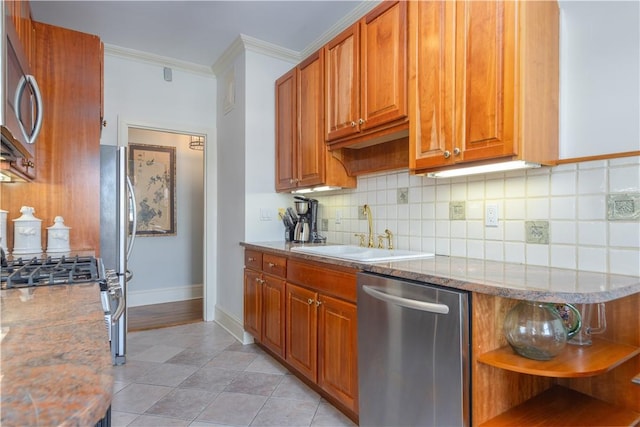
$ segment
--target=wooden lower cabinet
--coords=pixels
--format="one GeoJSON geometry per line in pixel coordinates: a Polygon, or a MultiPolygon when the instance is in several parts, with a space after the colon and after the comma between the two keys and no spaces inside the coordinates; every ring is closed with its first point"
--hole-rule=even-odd
{"type": "Polygon", "coordinates": [[[286,322],[287,326],[286,339],[286,348],[285,359],[295,368],[313,382],[317,382],[317,374],[318,322],[317,318],[318,307],[316,303],[318,296],[316,292],[288,283],[286,287],[286,322]]]}

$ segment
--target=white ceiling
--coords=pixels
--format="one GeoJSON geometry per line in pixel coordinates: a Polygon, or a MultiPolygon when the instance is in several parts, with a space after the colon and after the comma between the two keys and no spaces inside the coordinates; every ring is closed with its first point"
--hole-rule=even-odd
{"type": "Polygon", "coordinates": [[[75,1],[31,0],[32,16],[38,21],[87,33],[98,35],[105,44],[131,49],[204,66],[211,67],[240,34],[245,35],[298,52],[302,51],[321,36],[343,17],[362,5],[360,0],[331,0],[319,1],[307,0],[285,1],[75,1]]]}

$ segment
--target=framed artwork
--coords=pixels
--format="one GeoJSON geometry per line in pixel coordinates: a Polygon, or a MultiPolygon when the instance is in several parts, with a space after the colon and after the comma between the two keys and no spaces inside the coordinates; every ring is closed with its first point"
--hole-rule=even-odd
{"type": "Polygon", "coordinates": [[[176,234],[176,147],[135,144],[129,144],[129,175],[132,181],[136,201],[137,215],[136,236],[171,236],[176,234]]]}

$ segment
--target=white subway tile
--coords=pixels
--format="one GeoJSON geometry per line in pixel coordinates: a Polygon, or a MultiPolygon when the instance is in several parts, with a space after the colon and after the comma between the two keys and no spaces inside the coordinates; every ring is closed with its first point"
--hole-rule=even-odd
{"type": "Polygon", "coordinates": [[[484,217],[484,201],[471,201],[473,202],[466,201],[466,216],[467,220],[482,220],[484,217]]]}
{"type": "Polygon", "coordinates": [[[549,245],[537,244],[525,244],[526,256],[526,262],[528,265],[549,266],[549,260],[550,254],[549,245]]]}
{"type": "Polygon", "coordinates": [[[600,195],[598,196],[580,196],[578,199],[578,220],[606,220],[606,200],[604,195],[600,195]]]}
{"type": "Polygon", "coordinates": [[[422,208],[420,204],[410,204],[409,207],[409,218],[412,219],[421,219],[422,217],[422,208]]]}
{"type": "MultiPolygon", "coordinates": [[[[435,221],[429,220],[423,220],[421,225],[422,235],[424,237],[426,237],[431,238],[435,236],[435,221]]],[[[390,228],[392,231],[394,230],[390,228]]]]}
{"type": "Polygon", "coordinates": [[[623,165],[633,165],[640,166],[640,156],[631,156],[629,157],[623,157],[611,159],[609,159],[608,164],[611,168],[612,167],[623,165]]]}
{"type": "Polygon", "coordinates": [[[466,182],[461,182],[463,183],[456,183],[451,185],[451,200],[457,201],[466,200],[467,198],[467,186],[466,182]]]}
{"type": "Polygon", "coordinates": [[[602,221],[580,221],[578,224],[578,244],[582,245],[597,246],[606,246],[607,242],[607,231],[606,222],[602,221]]]}
{"type": "Polygon", "coordinates": [[[423,186],[422,189],[422,199],[423,203],[426,202],[435,202],[436,200],[435,191],[436,187],[432,185],[428,186],[423,186]]]}
{"type": "Polygon", "coordinates": [[[398,220],[397,223],[397,234],[399,235],[406,236],[410,235],[411,231],[410,228],[410,221],[406,220],[398,220]]]}
{"type": "Polygon", "coordinates": [[[563,164],[552,167],[551,173],[562,172],[573,171],[577,170],[577,164],[575,163],[565,163],[567,164],[563,164]]]}
{"type": "Polygon", "coordinates": [[[596,247],[578,246],[578,270],[598,272],[607,273],[607,250],[603,247],[596,247]]]}
{"type": "Polygon", "coordinates": [[[555,173],[551,174],[551,195],[557,196],[566,195],[572,195],[576,193],[576,189],[577,185],[576,180],[576,173],[572,171],[573,172],[555,173]]]}
{"type": "Polygon", "coordinates": [[[423,220],[424,219],[434,219],[436,216],[436,204],[434,203],[422,203],[421,207],[422,211],[421,215],[423,220]]]}
{"type": "Polygon", "coordinates": [[[397,211],[398,219],[400,220],[405,219],[409,219],[409,205],[405,204],[401,205],[397,205],[397,211]]]}
{"type": "Polygon", "coordinates": [[[572,221],[550,221],[550,243],[555,244],[575,245],[577,243],[576,232],[576,223],[572,221]]]}
{"type": "Polygon", "coordinates": [[[499,199],[504,198],[505,192],[505,181],[501,179],[488,179],[485,183],[485,188],[486,198],[491,199],[499,199]]]}
{"type": "Polygon", "coordinates": [[[459,221],[451,221],[450,230],[450,235],[453,240],[455,238],[460,239],[465,239],[467,236],[466,231],[467,233],[466,221],[461,220],[463,221],[457,220],[459,221]]]}
{"type": "Polygon", "coordinates": [[[532,220],[545,220],[549,218],[549,198],[529,198],[526,202],[526,211],[527,213],[526,218],[532,220]]]}
{"type": "Polygon", "coordinates": [[[421,240],[421,251],[429,253],[436,253],[435,242],[436,241],[432,238],[424,238],[424,236],[421,240]]]}
{"type": "Polygon", "coordinates": [[[420,187],[409,187],[409,203],[412,204],[418,204],[422,202],[422,188],[420,187]]]}
{"type": "Polygon", "coordinates": [[[479,181],[469,182],[467,189],[467,200],[481,200],[485,198],[485,180],[479,181]]]}
{"type": "Polygon", "coordinates": [[[436,218],[439,220],[448,220],[449,218],[449,201],[443,202],[440,201],[436,203],[436,208],[435,212],[436,214],[436,218]]]}
{"type": "Polygon", "coordinates": [[[467,221],[467,238],[472,239],[484,239],[484,226],[483,221],[467,221]]]}
{"type": "Polygon", "coordinates": [[[449,184],[445,184],[439,183],[440,184],[436,186],[436,200],[439,202],[447,202],[451,200],[450,193],[450,186],[449,184]]]}
{"type": "MultiPolygon", "coordinates": [[[[505,207],[503,216],[505,220],[509,220],[526,219],[526,199],[506,199],[504,202],[505,207]]],[[[500,216],[500,210],[499,213],[500,216]]]]}
{"type": "Polygon", "coordinates": [[[458,239],[452,238],[450,245],[450,256],[467,257],[467,239],[458,239]]]}
{"type": "Polygon", "coordinates": [[[640,246],[640,222],[621,222],[611,221],[609,224],[609,245],[612,247],[626,247],[638,249],[640,246]]]}
{"type": "Polygon", "coordinates": [[[505,242],[504,246],[505,262],[509,262],[523,264],[525,261],[525,244],[521,242],[505,242]]]}
{"type": "Polygon", "coordinates": [[[504,242],[496,241],[485,241],[485,259],[495,261],[500,261],[500,262],[504,261],[504,242]]]}
{"type": "Polygon", "coordinates": [[[409,232],[408,234],[412,236],[420,236],[422,233],[421,224],[422,226],[422,221],[418,219],[414,220],[410,220],[409,223],[409,232]]]}
{"type": "Polygon", "coordinates": [[[436,221],[436,236],[440,238],[445,238],[443,237],[449,238],[450,234],[449,226],[450,222],[448,221],[443,221],[440,220],[436,221]]]}
{"type": "Polygon", "coordinates": [[[439,238],[436,239],[435,253],[439,255],[449,256],[450,254],[450,249],[449,244],[450,240],[447,238],[445,239],[439,238]]]}
{"type": "Polygon", "coordinates": [[[578,173],[578,194],[597,194],[605,192],[607,188],[607,170],[603,168],[598,168],[596,169],[580,170],[578,173]]]}
{"type": "Polygon", "coordinates": [[[485,239],[488,240],[498,240],[503,241],[504,239],[504,221],[499,221],[498,226],[499,227],[485,227],[485,239]]]}
{"type": "Polygon", "coordinates": [[[387,175],[386,188],[389,189],[397,189],[398,187],[398,175],[394,173],[387,175]]]}
{"type": "Polygon", "coordinates": [[[640,251],[636,248],[635,250],[631,249],[627,250],[621,249],[611,249],[609,252],[609,266],[610,270],[609,273],[614,274],[630,275],[635,276],[640,276],[640,251]]]}
{"type": "Polygon", "coordinates": [[[526,193],[525,186],[526,181],[524,177],[518,176],[519,177],[507,178],[505,184],[505,198],[519,198],[526,197],[526,193]]]}
{"type": "Polygon", "coordinates": [[[547,197],[549,194],[549,186],[550,178],[548,174],[543,175],[531,175],[527,176],[526,184],[527,192],[527,197],[547,197]]]}
{"type": "Polygon", "coordinates": [[[404,172],[402,173],[398,173],[397,178],[397,186],[402,188],[403,187],[409,187],[409,177],[408,172],[404,172]]]}
{"type": "Polygon", "coordinates": [[[598,160],[594,161],[582,162],[578,163],[578,169],[581,170],[597,168],[606,168],[607,166],[607,161],[605,160],[598,160]]]}
{"type": "Polygon", "coordinates": [[[510,221],[504,221],[505,233],[505,240],[515,242],[525,242],[525,221],[510,221]]]}
{"type": "Polygon", "coordinates": [[[480,259],[484,259],[485,255],[484,250],[484,241],[480,240],[467,240],[467,255],[469,258],[480,259]]]}
{"type": "Polygon", "coordinates": [[[566,219],[575,220],[577,215],[576,208],[576,198],[572,196],[566,197],[554,197],[550,199],[550,219],[566,219]]]}
{"type": "Polygon", "coordinates": [[[550,267],[573,269],[577,269],[576,251],[576,247],[571,245],[551,245],[551,260],[550,267]]]}
{"type": "Polygon", "coordinates": [[[632,166],[618,167],[613,167],[609,169],[609,192],[636,192],[640,191],[640,168],[636,165],[630,165],[632,166]]]}

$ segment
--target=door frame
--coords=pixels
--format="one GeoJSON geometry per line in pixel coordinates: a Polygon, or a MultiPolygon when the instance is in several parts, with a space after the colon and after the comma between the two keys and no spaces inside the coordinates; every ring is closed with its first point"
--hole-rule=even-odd
{"type": "Polygon", "coordinates": [[[204,321],[213,321],[217,299],[217,213],[218,202],[217,181],[217,151],[216,130],[212,128],[163,122],[162,124],[127,118],[118,117],[118,129],[117,146],[128,146],[128,133],[130,128],[188,135],[202,135],[205,139],[205,146],[203,155],[204,167],[204,218],[203,261],[203,313],[204,321]]]}

